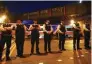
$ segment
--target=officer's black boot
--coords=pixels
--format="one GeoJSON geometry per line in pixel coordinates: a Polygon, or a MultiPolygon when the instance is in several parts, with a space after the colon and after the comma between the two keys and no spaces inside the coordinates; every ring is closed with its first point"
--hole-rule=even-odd
{"type": "Polygon", "coordinates": [[[41,53],[38,51],[35,52],[39,55],[41,53]]]}
{"type": "Polygon", "coordinates": [[[48,48],[48,52],[51,53],[52,53],[51,50],[51,48],[48,48]]]}

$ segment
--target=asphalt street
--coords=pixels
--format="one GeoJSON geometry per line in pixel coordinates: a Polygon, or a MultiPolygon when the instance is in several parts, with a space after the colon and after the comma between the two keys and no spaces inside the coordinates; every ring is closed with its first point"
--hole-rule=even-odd
{"type": "Polygon", "coordinates": [[[84,49],[84,41],[85,40],[81,39],[80,48],[81,46],[82,50],[73,50],[73,40],[72,39],[68,39],[65,41],[65,45],[66,51],[62,51],[60,52],[58,48],[58,40],[56,39],[57,40],[52,40],[51,45],[52,53],[45,54],[44,51],[44,43],[43,39],[40,39],[39,50],[40,48],[41,55],[36,55],[35,51],[33,55],[30,55],[31,49],[31,43],[30,39],[26,39],[25,41],[24,48],[24,54],[25,58],[22,58],[16,57],[16,47],[15,43],[12,44],[11,49],[10,55],[11,59],[11,61],[5,61],[5,51],[4,49],[3,56],[3,62],[0,62],[0,64],[91,64],[91,50],[88,50],[84,49]]]}

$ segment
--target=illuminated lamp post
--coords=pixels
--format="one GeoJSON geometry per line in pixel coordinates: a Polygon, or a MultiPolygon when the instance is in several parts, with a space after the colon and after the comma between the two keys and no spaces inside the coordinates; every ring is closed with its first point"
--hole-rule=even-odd
{"type": "Polygon", "coordinates": [[[0,18],[0,23],[4,23],[4,22],[7,17],[6,15],[2,15],[0,18]]]}

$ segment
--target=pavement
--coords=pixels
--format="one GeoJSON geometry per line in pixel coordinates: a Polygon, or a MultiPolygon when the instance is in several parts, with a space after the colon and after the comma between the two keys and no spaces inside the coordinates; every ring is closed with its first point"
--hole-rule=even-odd
{"type": "Polygon", "coordinates": [[[31,51],[31,43],[30,39],[26,39],[25,41],[24,48],[24,56],[27,58],[22,58],[16,57],[16,47],[15,43],[12,44],[11,49],[10,55],[11,59],[11,61],[5,61],[5,50],[3,53],[3,60],[4,61],[0,62],[0,64],[91,64],[91,50],[88,50],[84,49],[84,41],[85,40],[81,39],[80,48],[81,46],[82,50],[73,50],[73,40],[72,39],[68,39],[65,41],[65,45],[66,51],[64,51],[60,52],[58,48],[58,40],[56,39],[52,40],[51,45],[52,53],[44,54],[44,43],[43,39],[40,39],[39,50],[40,48],[41,55],[36,55],[35,51],[33,55],[29,55],[31,51]]]}

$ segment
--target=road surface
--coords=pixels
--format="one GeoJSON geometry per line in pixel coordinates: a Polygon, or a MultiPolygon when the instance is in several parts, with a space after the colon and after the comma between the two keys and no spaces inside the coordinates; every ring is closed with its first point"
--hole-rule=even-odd
{"type": "MultiPolygon", "coordinates": [[[[16,57],[16,47],[15,43],[12,44],[11,49],[10,56],[12,60],[11,61],[7,61],[6,63],[5,59],[5,55],[4,53],[3,55],[3,59],[4,57],[3,62],[0,62],[0,64],[91,64],[91,50],[88,50],[84,49],[84,42],[83,38],[80,42],[82,42],[80,44],[80,48],[81,46],[82,50],[73,50],[73,46],[72,41],[73,43],[72,39],[67,39],[65,43],[65,45],[66,51],[59,52],[58,45],[58,40],[52,40],[51,44],[51,48],[53,53],[44,54],[44,42],[42,38],[40,41],[39,47],[41,54],[42,55],[36,55],[35,51],[34,54],[30,56],[29,53],[30,55],[31,47],[31,43],[30,39],[26,39],[25,41],[24,48],[24,56],[27,58],[22,58],[16,57]]],[[[5,53],[5,51],[3,52],[5,53]]]]}

